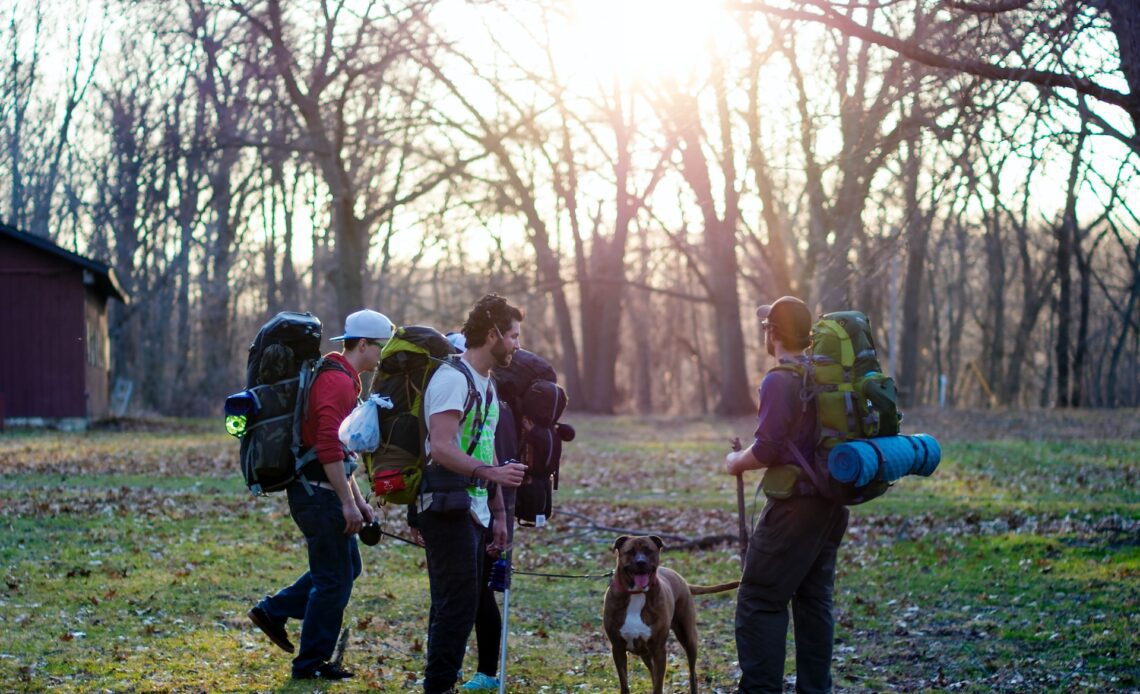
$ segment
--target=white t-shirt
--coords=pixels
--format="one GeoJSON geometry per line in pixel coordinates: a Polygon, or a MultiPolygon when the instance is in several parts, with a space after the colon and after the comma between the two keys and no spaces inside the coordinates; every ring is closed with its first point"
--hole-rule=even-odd
{"type": "MultiPolygon", "coordinates": [[[[430,419],[433,414],[450,411],[462,413],[467,400],[468,390],[467,380],[464,375],[449,363],[438,367],[429,382],[424,394],[424,414],[430,428],[430,419]]],[[[475,449],[471,453],[472,457],[488,466],[494,464],[494,442],[499,413],[498,401],[490,376],[483,377],[461,357],[460,362],[472,377],[475,387],[483,401],[482,431],[475,449]],[[486,397],[490,390],[490,398],[486,397]]],[[[490,522],[487,489],[471,486],[467,488],[471,498],[471,512],[476,521],[486,528],[490,522]]],[[[466,452],[474,435],[473,426],[476,416],[476,406],[472,405],[471,410],[461,422],[455,442],[460,451],[466,452]]],[[[431,505],[431,493],[421,494],[420,511],[431,505]]],[[[430,455],[430,437],[425,443],[425,454],[430,455]]]]}

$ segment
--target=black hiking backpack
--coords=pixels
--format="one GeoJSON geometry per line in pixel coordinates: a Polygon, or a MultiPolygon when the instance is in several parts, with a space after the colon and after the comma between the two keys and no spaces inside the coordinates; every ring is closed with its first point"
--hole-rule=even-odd
{"type": "MultiPolygon", "coordinates": [[[[553,492],[557,489],[563,441],[570,441],[574,435],[573,428],[558,421],[568,403],[565,392],[556,382],[556,373],[548,361],[528,350],[519,349],[515,353],[509,367],[494,369],[494,375],[503,413],[509,412],[512,417],[509,427],[515,438],[512,457],[520,459],[529,469],[522,485],[517,489],[514,515],[521,526],[541,525],[552,516],[553,492]],[[529,433],[523,424],[524,417],[531,422],[529,433]]],[[[496,441],[498,450],[500,437],[497,431],[496,441]]],[[[500,451],[500,462],[506,460],[500,451]]],[[[513,450],[504,445],[500,450],[513,450]]]]}
{"type": "Polygon", "coordinates": [[[345,370],[339,363],[320,357],[321,321],[310,313],[281,312],[261,327],[250,346],[246,372],[246,390],[227,397],[225,405],[227,431],[240,439],[240,459],[242,475],[248,489],[255,496],[282,490],[298,478],[307,483],[300,469],[316,457],[316,451],[302,446],[300,429],[307,414],[309,391],[318,374],[327,369],[345,370]]]}

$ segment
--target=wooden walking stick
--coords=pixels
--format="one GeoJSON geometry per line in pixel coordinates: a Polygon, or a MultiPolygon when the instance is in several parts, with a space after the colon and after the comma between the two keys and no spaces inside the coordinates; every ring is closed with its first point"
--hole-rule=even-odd
{"type": "MultiPolygon", "coordinates": [[[[744,489],[743,474],[739,472],[736,476],[736,489],[740,544],[740,555],[743,568],[748,545],[748,537],[745,516],[746,511],[744,489]]],[[[733,438],[732,449],[735,453],[743,449],[738,438],[733,438]]]]}

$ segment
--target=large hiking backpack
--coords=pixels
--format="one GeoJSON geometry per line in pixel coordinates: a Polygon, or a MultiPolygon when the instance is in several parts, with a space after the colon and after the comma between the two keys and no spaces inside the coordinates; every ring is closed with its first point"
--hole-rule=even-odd
{"type": "Polygon", "coordinates": [[[814,458],[806,461],[794,446],[790,446],[801,467],[822,494],[838,502],[850,505],[860,504],[882,495],[891,484],[879,478],[860,485],[835,479],[828,470],[828,455],[835,446],[849,441],[898,435],[902,417],[897,405],[897,389],[893,380],[884,374],[876,352],[869,318],[861,312],[852,310],[824,314],[812,327],[812,350],[805,365],[781,364],[774,369],[794,371],[803,378],[803,398],[814,400],[817,413],[818,443],[814,458]]]}
{"type": "MultiPolygon", "coordinates": [[[[500,400],[509,403],[512,407],[519,406],[527,389],[536,381],[541,380],[557,383],[557,375],[551,364],[544,358],[526,349],[518,349],[514,353],[510,364],[506,367],[498,367],[493,370],[496,387],[500,400]]],[[[516,424],[521,420],[521,414],[516,414],[516,424]]]]}
{"type": "Polygon", "coordinates": [[[514,515],[521,525],[542,525],[552,514],[554,492],[558,487],[562,442],[573,438],[573,428],[558,422],[567,404],[566,392],[556,383],[556,373],[548,361],[532,352],[521,349],[516,351],[509,367],[495,369],[494,373],[500,401],[507,405],[500,412],[508,411],[513,414],[516,437],[515,455],[529,466],[527,476],[516,492],[514,515]],[[532,423],[529,432],[524,429],[522,421],[525,416],[532,423]]]}
{"type": "Polygon", "coordinates": [[[246,374],[246,389],[228,397],[225,404],[227,430],[240,438],[239,456],[244,481],[252,494],[261,495],[282,490],[295,480],[303,477],[301,468],[316,457],[315,449],[306,449],[301,443],[301,427],[307,414],[309,390],[317,375],[328,368],[345,371],[339,363],[320,357],[321,321],[310,313],[282,312],[263,325],[250,345],[246,374]]]}
{"type": "MultiPolygon", "coordinates": [[[[373,454],[364,454],[364,460],[374,493],[385,503],[411,504],[419,492],[424,471],[424,444],[427,434],[427,427],[423,414],[423,394],[431,377],[439,366],[452,359],[458,359],[455,349],[446,337],[433,328],[422,326],[405,326],[397,329],[384,346],[372,393],[390,398],[393,404],[391,409],[378,410],[380,429],[380,444],[373,454]]],[[[468,395],[461,420],[481,401],[470,374],[461,364],[453,365],[467,377],[468,395]]]]}

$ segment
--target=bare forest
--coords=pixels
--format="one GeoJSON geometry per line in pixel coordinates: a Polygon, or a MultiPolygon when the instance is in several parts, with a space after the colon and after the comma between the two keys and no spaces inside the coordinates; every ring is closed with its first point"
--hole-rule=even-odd
{"type": "Polygon", "coordinates": [[[856,307],[871,316],[879,349],[907,404],[955,407],[1108,407],[1140,405],[1140,4],[1129,0],[775,0],[729,2],[525,0],[20,0],[0,10],[0,220],[112,265],[131,301],[111,306],[112,376],[134,382],[136,411],[188,416],[218,413],[223,396],[242,387],[246,348],[258,327],[279,310],[312,311],[335,336],[345,315],[363,306],[381,311],[398,323],[456,329],[475,298],[494,290],[527,309],[522,344],[552,360],[576,410],[600,413],[749,414],[766,357],[753,308],[783,294],[801,295],[818,313],[856,307]]]}

